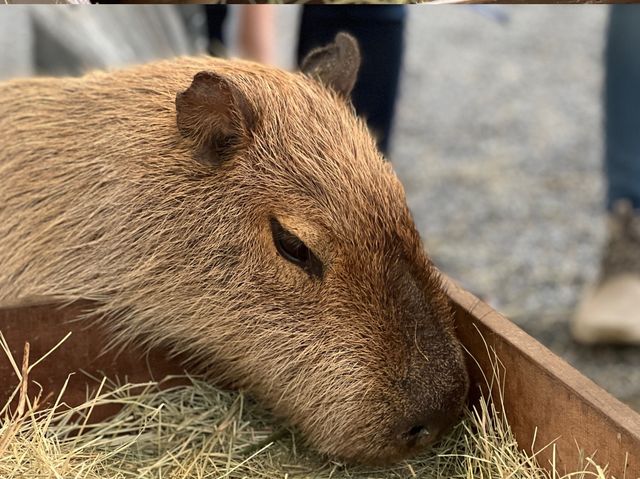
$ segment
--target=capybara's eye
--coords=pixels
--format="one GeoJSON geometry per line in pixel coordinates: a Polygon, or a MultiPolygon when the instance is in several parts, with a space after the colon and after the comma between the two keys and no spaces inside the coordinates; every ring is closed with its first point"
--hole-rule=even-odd
{"type": "Polygon", "coordinates": [[[275,218],[271,218],[270,221],[274,244],[278,253],[285,259],[298,266],[308,273],[311,277],[322,278],[323,272],[323,267],[322,263],[317,257],[305,244],[305,243],[292,233],[286,230],[275,218]]]}

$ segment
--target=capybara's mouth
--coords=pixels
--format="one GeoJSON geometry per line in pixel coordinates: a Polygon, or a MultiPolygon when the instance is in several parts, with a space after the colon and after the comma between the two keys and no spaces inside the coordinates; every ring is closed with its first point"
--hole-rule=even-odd
{"type": "Polygon", "coordinates": [[[351,457],[343,457],[347,462],[370,466],[375,466],[379,467],[392,465],[406,459],[412,458],[428,451],[441,437],[440,435],[433,435],[429,434],[421,437],[404,445],[391,445],[375,453],[367,454],[361,454],[351,457]]]}

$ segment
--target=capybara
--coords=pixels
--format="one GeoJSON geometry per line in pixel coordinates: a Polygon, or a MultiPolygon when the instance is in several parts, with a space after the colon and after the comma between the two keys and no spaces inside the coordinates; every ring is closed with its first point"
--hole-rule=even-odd
{"type": "Polygon", "coordinates": [[[135,341],[150,346],[161,344],[190,355],[215,381],[246,390],[277,415],[299,429],[313,448],[332,456],[360,463],[388,463],[411,455],[434,441],[458,416],[469,387],[461,347],[454,334],[451,311],[439,274],[426,254],[409,211],[401,183],[379,152],[364,122],[355,116],[349,97],[361,61],[356,41],[341,33],[331,45],[310,52],[298,74],[254,63],[201,57],[172,59],[112,72],[94,72],[80,78],[36,78],[0,83],[0,301],[33,296],[91,300],[120,347],[135,341]]]}

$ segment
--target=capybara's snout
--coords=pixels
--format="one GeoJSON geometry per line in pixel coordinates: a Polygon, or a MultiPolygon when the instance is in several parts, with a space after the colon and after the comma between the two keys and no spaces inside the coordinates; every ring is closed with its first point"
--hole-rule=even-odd
{"type": "Polygon", "coordinates": [[[392,269],[393,273],[388,278],[389,283],[395,291],[394,298],[397,313],[401,319],[396,325],[403,333],[403,344],[407,354],[397,357],[404,364],[405,372],[400,381],[396,399],[401,409],[391,430],[399,457],[407,457],[437,441],[458,420],[468,392],[468,377],[461,348],[453,330],[453,319],[446,295],[443,291],[438,274],[428,259],[419,250],[412,253],[410,262],[404,262],[392,269]]]}
{"type": "Polygon", "coordinates": [[[461,349],[451,329],[448,316],[444,314],[437,319],[427,314],[406,331],[404,346],[410,353],[400,357],[400,369],[404,369],[405,373],[388,392],[388,402],[381,407],[388,410],[390,415],[388,425],[382,434],[382,441],[378,448],[372,447],[370,452],[364,451],[354,454],[353,460],[366,463],[383,464],[410,457],[428,448],[449,431],[459,418],[468,393],[468,377],[461,349]]]}
{"type": "MultiPolygon", "coordinates": [[[[399,457],[408,457],[430,446],[447,433],[460,417],[462,407],[466,398],[468,386],[468,381],[465,369],[458,361],[454,361],[446,373],[450,377],[454,379],[439,392],[436,399],[431,402],[427,398],[433,398],[433,390],[429,389],[414,391],[409,396],[410,411],[398,419],[393,430],[393,439],[395,439],[399,457]]],[[[433,373],[430,371],[423,371],[424,376],[433,373]]]]}
{"type": "MultiPolygon", "coordinates": [[[[409,413],[399,415],[393,420],[386,436],[387,444],[381,444],[379,450],[368,453],[364,451],[348,458],[356,462],[383,465],[413,456],[426,450],[444,436],[459,419],[467,390],[466,385],[466,376],[460,370],[460,384],[450,390],[449,396],[446,400],[447,404],[437,407],[418,405],[409,413]]],[[[424,396],[429,396],[426,391],[424,396]]]]}

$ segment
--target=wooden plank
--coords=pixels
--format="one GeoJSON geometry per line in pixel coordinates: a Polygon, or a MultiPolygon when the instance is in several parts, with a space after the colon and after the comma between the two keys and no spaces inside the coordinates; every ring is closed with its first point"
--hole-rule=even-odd
{"type": "MultiPolygon", "coordinates": [[[[38,391],[38,385],[42,385],[43,397],[50,393],[56,398],[68,377],[69,381],[63,399],[68,405],[79,405],[86,401],[87,394],[99,385],[81,371],[88,373],[96,377],[125,380],[136,383],[152,380],[161,380],[167,376],[185,373],[179,358],[171,358],[164,352],[155,350],[148,353],[132,348],[118,354],[114,351],[98,354],[105,347],[107,334],[99,325],[85,322],[71,321],[90,307],[90,303],[76,303],[62,307],[49,301],[35,300],[28,303],[8,305],[0,308],[0,328],[19,367],[25,342],[30,342],[30,364],[48,353],[69,332],[73,333],[65,342],[31,372],[29,384],[29,393],[32,398],[38,391]]],[[[4,405],[18,382],[16,375],[7,358],[0,351],[0,404],[4,405]]],[[[101,409],[91,419],[98,420],[116,411],[101,409]]]]}
{"type": "MultiPolygon", "coordinates": [[[[601,465],[609,464],[609,473],[619,479],[640,479],[640,415],[598,386],[504,317],[450,280],[446,280],[449,294],[455,309],[458,335],[465,346],[476,359],[484,372],[491,371],[492,356],[486,348],[493,348],[504,368],[504,406],[507,418],[520,446],[529,452],[534,452],[556,439],[557,451],[556,462],[567,471],[576,470],[580,464],[580,447],[587,456],[595,454],[595,461],[601,465]],[[532,445],[537,428],[536,444],[532,445]]],[[[540,464],[546,467],[552,459],[552,449],[547,449],[539,455],[540,464]]],[[[486,384],[476,368],[472,368],[472,380],[479,384],[486,384]]]]}

